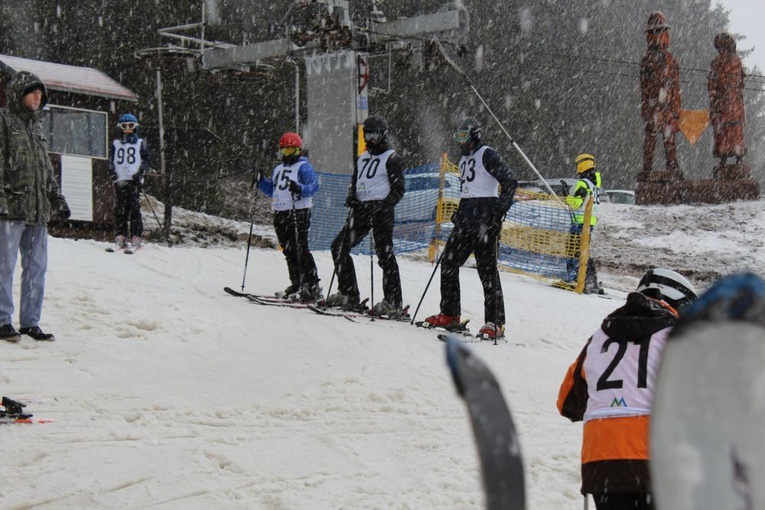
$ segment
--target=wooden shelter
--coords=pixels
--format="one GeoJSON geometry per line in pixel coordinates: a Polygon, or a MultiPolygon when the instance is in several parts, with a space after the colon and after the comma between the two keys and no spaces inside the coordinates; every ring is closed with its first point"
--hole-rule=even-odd
{"type": "Polygon", "coordinates": [[[6,106],[6,88],[9,78],[19,71],[28,71],[36,74],[48,89],[49,102],[44,111],[44,128],[49,144],[49,153],[64,194],[72,211],[71,221],[92,223],[96,228],[110,227],[113,223],[113,188],[108,169],[109,146],[111,138],[109,127],[114,125],[119,114],[130,108],[130,103],[137,103],[139,96],[99,70],[9,56],[0,55],[0,106],[6,106]]]}

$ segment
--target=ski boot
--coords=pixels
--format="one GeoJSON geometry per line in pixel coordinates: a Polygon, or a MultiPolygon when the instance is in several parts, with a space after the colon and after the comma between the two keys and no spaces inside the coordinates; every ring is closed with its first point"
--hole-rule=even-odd
{"type": "Polygon", "coordinates": [[[337,308],[348,311],[359,311],[362,307],[359,296],[348,296],[338,292],[328,297],[324,303],[324,306],[332,308],[337,308]]]}
{"type": "Polygon", "coordinates": [[[372,307],[372,315],[376,316],[380,316],[391,319],[399,319],[408,316],[407,312],[402,307],[391,304],[384,299],[372,307]]]}
{"type": "Polygon", "coordinates": [[[24,413],[23,408],[26,407],[26,404],[21,403],[4,396],[3,395],[1,404],[4,408],[4,410],[0,412],[0,417],[17,418],[25,419],[32,417],[32,414],[24,413]]]}
{"type": "Polygon", "coordinates": [[[448,315],[441,313],[428,317],[422,322],[425,327],[441,328],[449,330],[452,329],[459,328],[461,323],[459,315],[448,315]]]}
{"type": "Polygon", "coordinates": [[[313,302],[320,301],[323,297],[322,290],[318,282],[313,283],[307,283],[302,285],[299,292],[299,297],[300,301],[305,302],[313,302]]]}
{"type": "Polygon", "coordinates": [[[477,337],[486,340],[494,340],[504,338],[505,329],[505,325],[496,325],[491,322],[489,322],[482,326],[479,330],[477,337]]]}
{"type": "Polygon", "coordinates": [[[124,250],[128,247],[127,243],[126,236],[122,235],[118,235],[115,239],[115,242],[113,246],[107,248],[106,251],[112,253],[124,250]]]}

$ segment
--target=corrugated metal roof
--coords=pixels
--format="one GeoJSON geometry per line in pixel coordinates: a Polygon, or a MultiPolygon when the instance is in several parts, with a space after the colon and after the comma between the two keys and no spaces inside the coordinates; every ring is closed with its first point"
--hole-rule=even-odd
{"type": "Polygon", "coordinates": [[[3,55],[0,55],[0,67],[11,74],[20,71],[28,71],[37,75],[46,86],[50,90],[102,97],[112,99],[132,101],[138,101],[139,96],[102,72],[92,68],[72,66],[3,55]]]}

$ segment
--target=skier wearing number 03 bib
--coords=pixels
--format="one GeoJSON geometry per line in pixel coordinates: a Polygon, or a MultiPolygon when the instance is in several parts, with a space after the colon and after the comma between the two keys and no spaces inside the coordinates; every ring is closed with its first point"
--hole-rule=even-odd
{"type": "Polygon", "coordinates": [[[584,420],[582,452],[582,494],[592,494],[598,510],[653,509],[649,468],[649,429],[656,379],[662,354],[669,334],[677,321],[678,313],[697,298],[693,285],[681,275],[671,270],[656,268],[645,273],[636,290],[627,296],[626,304],[606,317],[599,328],[589,339],[575,362],[570,366],[559,391],[557,406],[560,414],[574,422],[584,420]]]}
{"type": "Polygon", "coordinates": [[[466,117],[459,124],[453,136],[459,146],[462,156],[459,163],[461,188],[461,197],[458,209],[452,216],[453,229],[448,239],[441,258],[440,300],[440,313],[426,318],[424,322],[433,327],[454,328],[460,326],[461,314],[459,270],[472,252],[475,256],[477,271],[483,288],[485,325],[480,328],[478,335],[483,338],[494,339],[503,337],[505,329],[505,311],[503,294],[497,266],[499,237],[504,219],[513,202],[514,195],[518,184],[510,168],[496,150],[484,144],[482,138],[482,126],[476,118],[466,117]]]}
{"type": "Polygon", "coordinates": [[[131,112],[120,115],[117,124],[120,134],[113,142],[109,166],[115,190],[115,247],[106,251],[118,251],[128,248],[128,241],[130,241],[134,250],[140,248],[142,244],[143,226],[140,204],[140,197],[145,173],[150,167],[150,154],[146,141],[138,136],[139,121],[131,112]]]}

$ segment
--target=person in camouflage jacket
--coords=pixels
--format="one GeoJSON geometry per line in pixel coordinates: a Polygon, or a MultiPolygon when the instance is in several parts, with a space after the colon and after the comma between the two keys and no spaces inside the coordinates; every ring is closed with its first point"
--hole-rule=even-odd
{"type": "Polygon", "coordinates": [[[66,200],[61,194],[47,151],[47,142],[42,129],[42,109],[48,101],[46,88],[37,76],[29,72],[21,71],[13,75],[8,83],[6,92],[7,106],[0,111],[0,340],[16,342],[21,338],[12,323],[13,306],[12,287],[14,271],[19,251],[22,259],[21,297],[19,314],[20,332],[38,340],[54,340],[53,335],[45,333],[39,327],[44,293],[45,275],[47,267],[47,224],[53,213],[68,219],[70,212],[66,200]]]}

